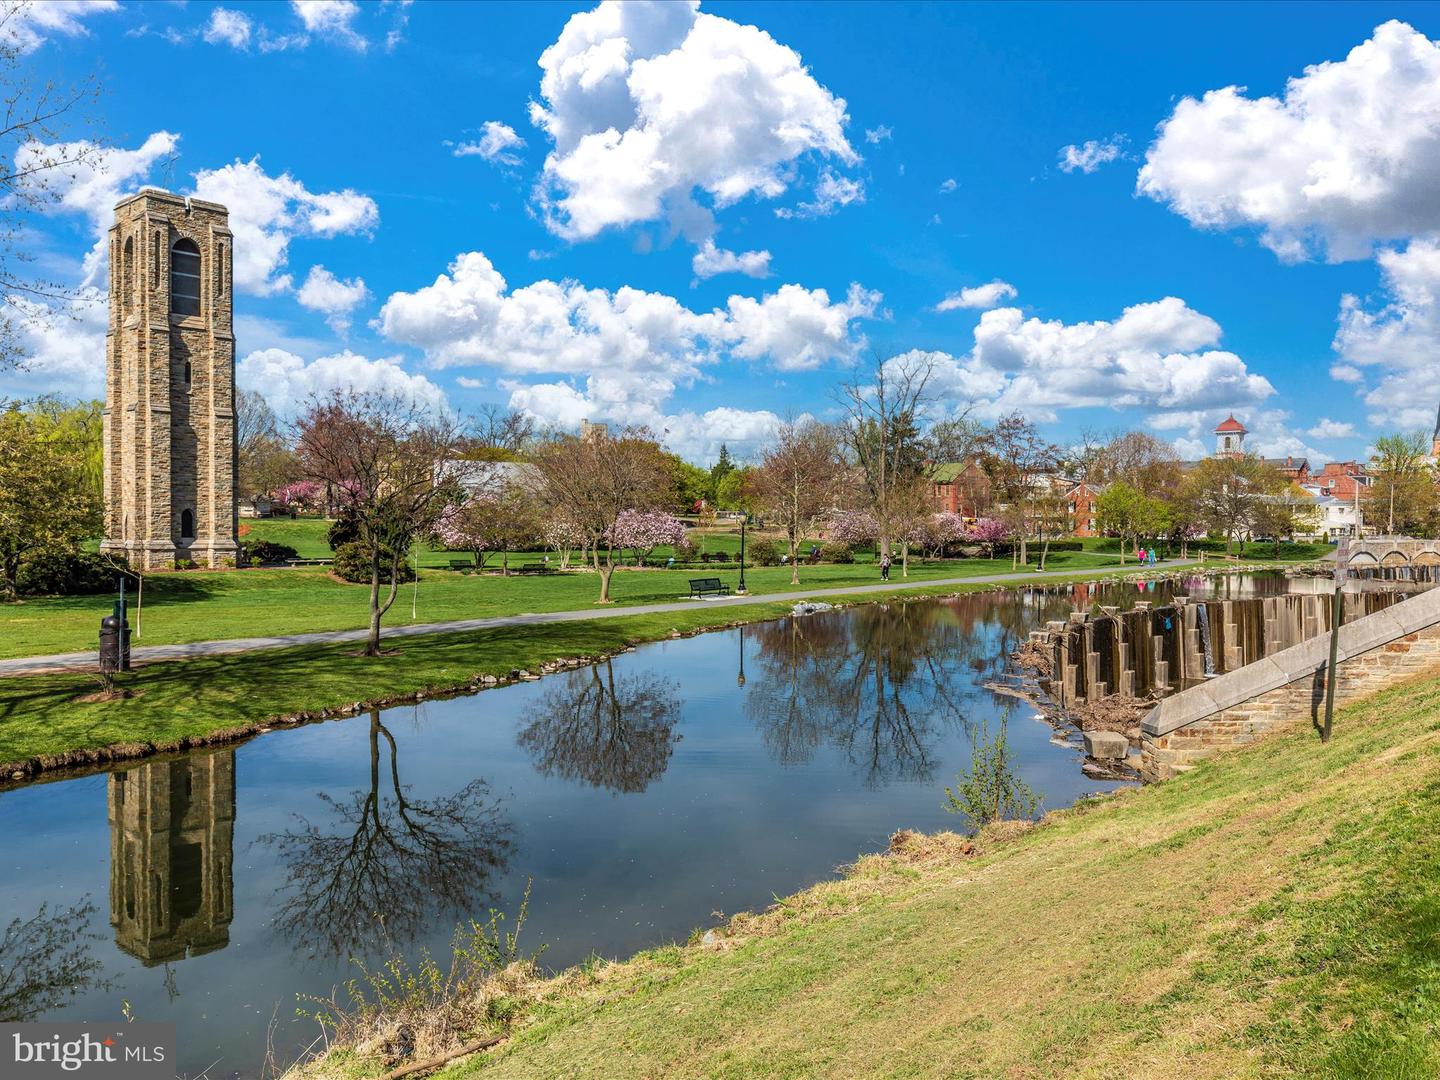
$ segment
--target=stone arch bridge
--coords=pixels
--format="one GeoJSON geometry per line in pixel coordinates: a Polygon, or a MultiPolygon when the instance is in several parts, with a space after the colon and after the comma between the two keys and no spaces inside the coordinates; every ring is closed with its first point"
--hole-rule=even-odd
{"type": "Polygon", "coordinates": [[[1414,566],[1440,566],[1440,541],[1403,538],[1388,538],[1378,537],[1350,542],[1348,567],[1352,569],[1391,568],[1414,566]]]}

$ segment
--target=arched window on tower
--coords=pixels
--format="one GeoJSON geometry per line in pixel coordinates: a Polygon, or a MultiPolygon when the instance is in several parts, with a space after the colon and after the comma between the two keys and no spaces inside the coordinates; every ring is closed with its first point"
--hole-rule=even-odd
{"type": "Polygon", "coordinates": [[[189,238],[181,238],[171,246],[171,313],[183,315],[200,315],[201,260],[198,246],[189,238]]]}
{"type": "Polygon", "coordinates": [[[193,511],[188,508],[182,511],[181,520],[181,537],[182,541],[187,541],[195,539],[194,515],[193,511]]]}
{"type": "Polygon", "coordinates": [[[134,267],[134,237],[126,237],[123,247],[121,284],[123,309],[127,314],[133,310],[135,286],[134,267]]]}

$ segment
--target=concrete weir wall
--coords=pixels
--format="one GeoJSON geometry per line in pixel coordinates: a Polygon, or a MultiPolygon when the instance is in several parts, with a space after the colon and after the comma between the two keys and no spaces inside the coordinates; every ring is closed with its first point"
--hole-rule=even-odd
{"type": "MultiPolygon", "coordinates": [[[[1168,779],[1203,758],[1298,723],[1315,721],[1322,716],[1331,637],[1323,633],[1160,700],[1142,721],[1142,776],[1149,781],[1168,779]]],[[[1336,696],[1337,704],[1363,699],[1387,687],[1428,672],[1440,673],[1440,591],[1438,587],[1341,626],[1336,696]]]]}
{"type": "MultiPolygon", "coordinates": [[[[1332,599],[1329,593],[1295,593],[1263,597],[1199,599],[1176,595],[1172,603],[1157,606],[1141,601],[1128,611],[1103,606],[1098,613],[1074,611],[1067,622],[1056,621],[1031,634],[1032,641],[1050,654],[1050,673],[1041,685],[1062,710],[1115,695],[1138,697],[1169,695],[1275,654],[1329,631],[1332,599]]],[[[1363,590],[1346,594],[1344,621],[1355,621],[1395,603],[1400,598],[1393,592],[1363,590]]]]}

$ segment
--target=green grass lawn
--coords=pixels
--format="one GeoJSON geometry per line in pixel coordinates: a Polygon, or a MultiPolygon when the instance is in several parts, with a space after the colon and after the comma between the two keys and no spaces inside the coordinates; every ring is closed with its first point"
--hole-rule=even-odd
{"type": "MultiPolygon", "coordinates": [[[[132,644],[147,645],[361,627],[368,623],[368,586],[341,584],[323,568],[295,568],[153,573],[146,578],[143,611],[131,611],[130,622],[141,631],[132,644]]],[[[429,622],[593,607],[600,581],[594,572],[570,572],[545,576],[508,576],[421,569],[415,622],[429,622]]],[[[99,619],[109,611],[110,597],[36,598],[0,607],[0,658],[74,651],[96,647],[99,619]]],[[[702,570],[618,569],[611,584],[614,603],[627,606],[685,598],[691,576],[717,576],[735,587],[739,568],[722,564],[702,570]]],[[[910,581],[1010,572],[1009,559],[911,562],[910,581]]],[[[803,587],[836,587],[877,583],[879,570],[871,563],[802,567],[803,587]]],[[[790,570],[782,567],[746,567],[747,587],[755,595],[790,590],[790,570]]],[[[1071,571],[1116,568],[1116,558],[1082,551],[1054,554],[1048,568],[1071,571]]],[[[404,585],[385,625],[398,625],[411,622],[413,586],[404,585]]]]}
{"type": "MultiPolygon", "coordinates": [[[[980,855],[962,855],[958,839],[908,837],[890,857],[863,857],[847,875],[784,899],[766,913],[730,920],[718,941],[659,948],[618,964],[594,962],[548,982],[497,979],[493,1006],[471,1005],[469,1017],[518,1016],[510,1038],[496,1050],[456,1062],[437,1074],[441,1078],[849,1077],[980,1078],[1364,1078],[1420,1080],[1440,1073],[1440,681],[1403,686],[1340,712],[1334,740],[1323,747],[1308,729],[1209,760],[1179,779],[1058,814],[1016,839],[981,841],[980,855]]],[[[389,1066],[340,1050],[304,1071],[310,1077],[379,1077],[389,1066]]],[[[483,1019],[459,1035],[468,1039],[488,1032],[483,1019]]]]}
{"type": "MultiPolygon", "coordinates": [[[[315,712],[407,694],[465,687],[479,674],[505,675],[515,668],[532,669],[552,659],[591,655],[684,632],[778,617],[791,611],[791,603],[757,599],[752,604],[620,616],[599,620],[511,627],[398,639],[387,645],[388,655],[374,660],[360,656],[358,644],[306,646],[142,665],[117,680],[132,698],[86,701],[100,689],[97,675],[81,673],[11,677],[0,681],[0,763],[126,744],[166,744],[259,725],[299,711],[315,712]]],[[[928,586],[918,580],[885,593],[864,596],[869,600],[948,594],[988,588],[987,584],[928,586]]],[[[1052,584],[1094,579],[1094,571],[1046,580],[1052,584]]]]}

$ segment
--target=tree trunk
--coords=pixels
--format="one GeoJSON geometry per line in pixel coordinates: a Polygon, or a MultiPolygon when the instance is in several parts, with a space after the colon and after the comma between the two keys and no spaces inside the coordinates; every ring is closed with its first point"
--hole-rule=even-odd
{"type": "Polygon", "coordinates": [[[798,564],[798,555],[799,545],[797,537],[792,533],[789,539],[789,548],[791,568],[791,585],[797,585],[800,583],[798,564]]]}
{"type": "Polygon", "coordinates": [[[374,657],[379,655],[379,648],[381,613],[379,598],[380,574],[380,561],[378,548],[371,547],[371,567],[372,571],[369,601],[370,613],[369,634],[364,652],[366,656],[374,657]]]}
{"type": "Polygon", "coordinates": [[[902,578],[908,577],[908,565],[909,543],[908,539],[901,542],[902,574],[902,578]]]}
{"type": "Polygon", "coordinates": [[[613,554],[609,554],[604,564],[599,567],[601,578],[601,587],[598,603],[609,603],[611,579],[615,568],[613,554]]]}

